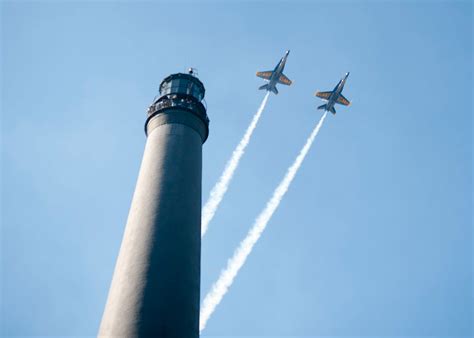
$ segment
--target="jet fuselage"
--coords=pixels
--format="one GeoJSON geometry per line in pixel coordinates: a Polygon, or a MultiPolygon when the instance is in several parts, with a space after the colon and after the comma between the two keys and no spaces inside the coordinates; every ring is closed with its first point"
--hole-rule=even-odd
{"type": "Polygon", "coordinates": [[[348,76],[349,76],[349,73],[346,73],[346,74],[338,83],[333,90],[331,95],[330,96],[326,105],[327,105],[327,109],[325,110],[331,110],[335,105],[343,89],[348,76]]]}
{"type": "Polygon", "coordinates": [[[285,67],[286,61],[289,54],[289,51],[287,51],[285,55],[279,62],[274,69],[274,70],[268,84],[270,88],[273,87],[275,87],[278,82],[278,78],[279,79],[281,74],[282,74],[285,67]]]}

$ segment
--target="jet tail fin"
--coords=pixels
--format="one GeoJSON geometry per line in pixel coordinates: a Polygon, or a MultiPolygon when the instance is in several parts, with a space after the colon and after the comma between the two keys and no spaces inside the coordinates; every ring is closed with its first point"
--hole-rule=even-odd
{"type": "Polygon", "coordinates": [[[259,90],[264,90],[271,91],[276,94],[278,94],[278,91],[276,87],[274,86],[270,86],[269,84],[265,84],[261,86],[260,85],[259,90]]]}
{"type": "Polygon", "coordinates": [[[334,107],[332,107],[329,109],[328,110],[327,104],[324,104],[320,106],[316,109],[321,109],[330,111],[331,113],[335,115],[336,113],[336,111],[334,107]]]}

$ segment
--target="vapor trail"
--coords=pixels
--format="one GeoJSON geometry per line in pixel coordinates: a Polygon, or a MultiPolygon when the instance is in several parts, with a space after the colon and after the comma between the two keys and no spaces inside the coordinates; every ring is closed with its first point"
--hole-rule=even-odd
{"type": "Polygon", "coordinates": [[[228,161],[225,168],[218,181],[212,189],[208,199],[202,210],[201,237],[203,237],[208,229],[208,225],[214,216],[218,207],[224,196],[231,180],[242,156],[249,142],[253,132],[266,105],[270,92],[267,92],[258,110],[255,114],[244,135],[237,146],[234,150],[231,157],[228,161]]]}
{"type": "Polygon", "coordinates": [[[283,198],[296,174],[309,150],[325,119],[328,112],[325,112],[307,140],[306,143],[287,172],[285,176],[273,193],[273,195],[255,221],[253,226],[235,251],[233,256],[228,260],[226,269],[222,271],[218,279],[213,285],[203,301],[200,312],[200,332],[204,329],[208,320],[223,297],[227,292],[239,270],[242,267],[251,251],[265,229],[267,224],[283,198]]]}

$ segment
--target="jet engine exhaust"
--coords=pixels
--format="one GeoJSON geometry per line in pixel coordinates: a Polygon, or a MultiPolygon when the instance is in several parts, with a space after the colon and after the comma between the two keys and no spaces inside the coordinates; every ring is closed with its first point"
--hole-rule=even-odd
{"type": "Polygon", "coordinates": [[[267,92],[260,106],[254,116],[244,135],[237,146],[234,150],[231,157],[228,161],[224,170],[219,179],[212,189],[209,197],[206,203],[202,209],[201,234],[203,238],[207,230],[210,222],[214,216],[226,192],[241,158],[244,153],[246,148],[255,129],[268,100],[270,92],[267,92]]]}
{"type": "Polygon", "coordinates": [[[273,195],[255,221],[253,226],[235,251],[232,257],[228,260],[226,268],[221,273],[217,281],[212,285],[211,289],[205,297],[200,309],[200,332],[205,328],[208,320],[232,284],[238,272],[245,262],[267,225],[273,214],[278,207],[293,180],[321,127],[326,117],[327,113],[326,111],[316,126],[313,130],[294,162],[288,169],[286,175],[274,191],[273,195]]]}

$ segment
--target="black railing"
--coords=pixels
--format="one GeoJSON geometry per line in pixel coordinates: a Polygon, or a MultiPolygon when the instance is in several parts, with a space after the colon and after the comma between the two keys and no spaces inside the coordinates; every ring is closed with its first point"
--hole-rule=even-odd
{"type": "Polygon", "coordinates": [[[192,97],[185,95],[179,95],[174,94],[170,95],[166,95],[162,97],[148,108],[147,114],[149,118],[160,113],[161,112],[171,108],[179,108],[190,112],[196,115],[207,125],[209,124],[209,120],[207,115],[205,106],[200,102],[197,101],[192,97]]]}

